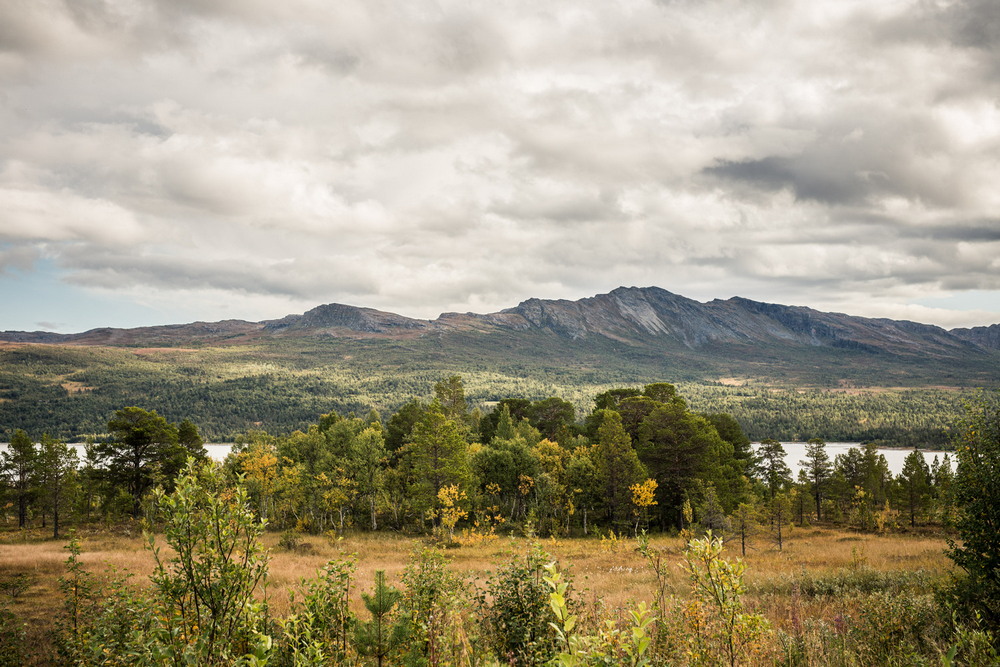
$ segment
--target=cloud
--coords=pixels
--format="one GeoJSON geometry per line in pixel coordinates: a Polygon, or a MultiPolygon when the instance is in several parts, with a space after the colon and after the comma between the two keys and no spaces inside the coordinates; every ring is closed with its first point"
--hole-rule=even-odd
{"type": "Polygon", "coordinates": [[[14,271],[23,273],[31,270],[40,257],[40,252],[35,248],[31,246],[19,245],[15,245],[11,247],[0,248],[0,276],[9,275],[14,271]]]}
{"type": "MultiPolygon", "coordinates": [[[[996,166],[1000,157],[997,3],[839,0],[558,2],[541,5],[520,0],[480,7],[458,2],[159,0],[16,1],[0,8],[0,230],[4,267],[31,267],[32,257],[51,257],[69,283],[139,299],[144,289],[164,304],[179,293],[202,315],[213,304],[229,313],[237,302],[266,311],[341,300],[428,318],[446,310],[498,310],[531,296],[579,298],[624,284],[655,285],[696,298],[732,296],[900,313],[926,293],[997,288],[996,166]]],[[[944,321],[951,317],[938,308],[914,311],[944,321]]]]}
{"type": "Polygon", "coordinates": [[[141,236],[141,229],[132,213],[111,201],[81,197],[70,192],[43,192],[0,186],[0,210],[3,210],[4,224],[0,231],[0,241],[11,242],[61,242],[81,240],[114,246],[123,247],[141,236]]]}

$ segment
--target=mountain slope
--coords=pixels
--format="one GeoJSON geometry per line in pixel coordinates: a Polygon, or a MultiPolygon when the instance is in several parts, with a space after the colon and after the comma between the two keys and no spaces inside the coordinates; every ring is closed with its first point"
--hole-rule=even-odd
{"type": "Polygon", "coordinates": [[[324,337],[358,339],[379,338],[400,340],[458,334],[538,331],[570,341],[580,341],[597,336],[634,345],[676,344],[693,351],[731,346],[744,352],[747,347],[786,348],[835,348],[863,354],[882,354],[937,359],[990,357],[1000,346],[1000,325],[948,331],[935,326],[906,321],[866,318],[817,311],[809,308],[758,302],[738,297],[702,303],[658,288],[619,287],[609,293],[575,301],[531,299],[491,315],[446,313],[434,320],[415,319],[377,310],[341,304],[321,305],[302,314],[257,323],[237,320],[127,329],[100,328],[78,334],[63,335],[40,332],[2,332],[0,341],[82,345],[137,346],[201,344],[216,345],[246,344],[270,339],[324,337]]]}
{"type": "Polygon", "coordinates": [[[912,354],[948,356],[980,353],[985,349],[974,341],[960,338],[939,327],[911,322],[857,317],[834,313],[825,313],[808,308],[763,303],[737,297],[725,301],[717,300],[705,304],[656,288],[618,288],[610,293],[574,302],[531,299],[501,313],[508,319],[484,316],[503,326],[545,329],[572,339],[595,335],[627,340],[639,337],[669,337],[692,349],[709,344],[777,344],[832,347],[872,353],[912,354]]]}

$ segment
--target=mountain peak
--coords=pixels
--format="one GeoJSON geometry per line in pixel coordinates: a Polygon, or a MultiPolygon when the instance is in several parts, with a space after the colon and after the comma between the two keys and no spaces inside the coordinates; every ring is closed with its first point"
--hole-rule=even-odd
{"type": "Polygon", "coordinates": [[[349,332],[376,334],[386,334],[398,332],[411,332],[426,330],[431,324],[424,320],[418,320],[378,310],[336,303],[319,305],[301,315],[289,315],[284,318],[267,323],[266,328],[274,333],[282,332],[322,331],[334,335],[338,333],[349,332]]]}

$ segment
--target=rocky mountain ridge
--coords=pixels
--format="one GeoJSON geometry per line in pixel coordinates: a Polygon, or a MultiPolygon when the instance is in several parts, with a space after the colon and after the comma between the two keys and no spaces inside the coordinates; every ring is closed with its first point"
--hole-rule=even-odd
{"type": "Polygon", "coordinates": [[[635,345],[669,341],[690,349],[724,346],[754,347],[759,346],[832,347],[865,354],[926,355],[943,358],[994,353],[1000,349],[1000,325],[948,331],[940,327],[913,322],[821,312],[807,307],[763,303],[739,297],[702,303],[656,287],[620,287],[609,293],[574,301],[531,299],[494,314],[446,313],[433,320],[420,320],[373,309],[340,304],[324,304],[299,315],[259,322],[231,320],[127,329],[102,328],[68,335],[39,332],[2,332],[0,340],[12,342],[117,346],[139,346],[199,344],[224,345],[247,343],[270,338],[302,337],[373,338],[403,339],[463,332],[489,333],[534,331],[549,334],[573,342],[598,336],[635,345]]]}

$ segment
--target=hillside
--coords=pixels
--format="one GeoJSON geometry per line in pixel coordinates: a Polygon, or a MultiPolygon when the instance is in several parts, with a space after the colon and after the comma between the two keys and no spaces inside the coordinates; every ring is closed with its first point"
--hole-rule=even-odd
{"type": "Polygon", "coordinates": [[[455,372],[465,377],[469,398],[482,406],[509,395],[539,398],[556,394],[587,410],[593,395],[609,387],[665,380],[681,384],[697,409],[730,411],[756,436],[912,441],[917,432],[940,443],[946,420],[959,412],[963,388],[994,387],[1000,382],[1000,354],[987,334],[900,321],[864,318],[735,298],[702,303],[656,288],[620,288],[606,294],[576,301],[530,299],[496,314],[446,313],[434,320],[418,320],[376,310],[338,304],[322,305],[303,314],[262,322],[232,320],[129,329],[102,328],[76,334],[4,332],[0,349],[0,429],[7,433],[17,427],[71,437],[100,431],[114,409],[133,404],[154,408],[173,419],[192,418],[210,437],[221,438],[255,427],[277,430],[300,428],[328,410],[392,410],[411,397],[426,395],[435,380],[455,372]]]}

